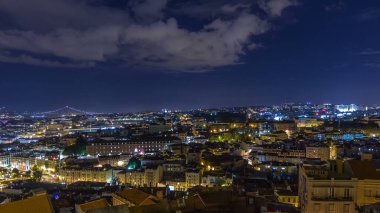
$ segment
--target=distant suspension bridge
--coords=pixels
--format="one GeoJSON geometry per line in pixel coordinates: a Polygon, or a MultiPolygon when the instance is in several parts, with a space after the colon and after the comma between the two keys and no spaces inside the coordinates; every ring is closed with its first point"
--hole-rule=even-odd
{"type": "Polygon", "coordinates": [[[85,115],[92,114],[100,114],[96,112],[92,112],[86,111],[69,106],[65,106],[54,110],[43,112],[39,112],[35,114],[41,115],[58,114],[87,114],[85,115]]]}

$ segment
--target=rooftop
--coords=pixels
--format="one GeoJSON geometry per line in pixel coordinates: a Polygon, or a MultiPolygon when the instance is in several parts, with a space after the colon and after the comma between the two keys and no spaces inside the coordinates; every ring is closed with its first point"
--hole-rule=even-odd
{"type": "Polygon", "coordinates": [[[105,208],[109,206],[110,206],[106,200],[107,199],[101,198],[103,199],[99,199],[87,202],[83,204],[80,204],[79,207],[83,212],[86,212],[95,209],[105,208]]]}
{"type": "Polygon", "coordinates": [[[347,161],[347,162],[350,167],[352,171],[352,175],[354,178],[363,179],[373,179],[380,180],[380,160],[349,160],[351,161],[347,161]]]}
{"type": "MultiPolygon", "coordinates": [[[[149,194],[137,189],[129,189],[121,191],[115,193],[116,195],[125,199],[137,205],[139,205],[149,198],[155,198],[153,195],[149,194]]],[[[150,199],[153,201],[154,201],[154,199],[150,199]]]]}
{"type": "Polygon", "coordinates": [[[0,212],[9,213],[52,213],[54,212],[52,206],[48,197],[46,193],[42,195],[34,196],[26,199],[13,202],[1,205],[0,206],[0,212]]]}

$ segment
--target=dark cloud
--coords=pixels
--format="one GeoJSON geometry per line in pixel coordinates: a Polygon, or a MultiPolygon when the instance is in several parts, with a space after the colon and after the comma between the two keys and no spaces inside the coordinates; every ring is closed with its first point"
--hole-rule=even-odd
{"type": "Polygon", "coordinates": [[[281,16],[283,11],[287,8],[287,7],[297,5],[298,2],[295,0],[260,0],[258,1],[260,8],[262,8],[269,16],[276,17],[281,16]]]}
{"type": "MultiPolygon", "coordinates": [[[[219,12],[212,20],[206,20],[200,30],[193,31],[179,25],[177,19],[166,12],[168,5],[168,0],[138,0],[128,2],[127,7],[117,8],[82,0],[32,0],[1,0],[0,5],[0,14],[9,18],[11,25],[0,29],[0,51],[16,51],[21,53],[12,56],[6,55],[0,55],[0,61],[6,62],[50,66],[90,66],[115,60],[127,65],[132,64],[165,70],[186,71],[190,72],[210,70],[216,67],[240,63],[240,57],[255,46],[252,37],[266,33],[271,27],[271,17],[281,16],[283,10],[290,6],[296,5],[296,1],[288,0],[281,0],[259,1],[260,8],[266,12],[268,16],[259,16],[251,11],[253,3],[248,4],[244,1],[227,4],[223,2],[213,9],[219,12]],[[50,55],[59,59],[52,60],[38,55],[50,55]],[[236,13],[233,17],[222,15],[236,13]]],[[[199,5],[188,6],[195,13],[199,5]]]]}
{"type": "Polygon", "coordinates": [[[60,61],[37,58],[30,55],[18,54],[19,55],[14,55],[4,52],[6,53],[0,53],[0,62],[9,63],[25,64],[29,65],[44,66],[48,67],[73,68],[84,68],[94,66],[94,63],[90,62],[85,63],[79,62],[81,63],[70,62],[66,62],[64,63],[60,61]]]}
{"type": "Polygon", "coordinates": [[[163,10],[164,10],[167,4],[167,0],[145,0],[141,1],[131,2],[132,8],[132,10],[138,19],[143,20],[148,20],[153,21],[159,19],[157,20],[164,18],[164,14],[163,10]]]}
{"type": "Polygon", "coordinates": [[[250,7],[250,5],[248,4],[239,3],[237,4],[226,4],[222,6],[221,11],[224,13],[228,14],[235,13],[239,11],[244,10],[250,7]]]}

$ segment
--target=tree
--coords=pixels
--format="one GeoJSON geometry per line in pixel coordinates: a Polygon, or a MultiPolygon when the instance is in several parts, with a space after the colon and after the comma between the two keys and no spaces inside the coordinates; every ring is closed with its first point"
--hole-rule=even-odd
{"type": "Polygon", "coordinates": [[[9,171],[5,168],[0,168],[0,175],[6,175],[8,172],[9,171]]]}
{"type": "Polygon", "coordinates": [[[39,170],[37,166],[34,166],[32,169],[32,178],[38,182],[40,182],[42,177],[42,170],[39,170]]]}
{"type": "Polygon", "coordinates": [[[15,178],[19,177],[20,174],[18,169],[16,168],[15,167],[12,171],[12,176],[15,178]]]}
{"type": "Polygon", "coordinates": [[[63,152],[64,155],[85,155],[86,153],[86,147],[87,141],[83,136],[79,136],[76,140],[76,141],[75,145],[70,146],[66,147],[64,151],[63,152]]]}

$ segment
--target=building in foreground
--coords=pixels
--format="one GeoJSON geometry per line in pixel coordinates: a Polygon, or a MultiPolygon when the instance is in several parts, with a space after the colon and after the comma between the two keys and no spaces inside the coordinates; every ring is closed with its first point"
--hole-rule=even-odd
{"type": "Polygon", "coordinates": [[[299,196],[301,212],[308,212],[320,213],[324,212],[335,213],[345,213],[356,212],[357,209],[364,206],[380,202],[380,160],[350,160],[346,161],[331,161],[325,164],[313,165],[308,165],[306,164],[301,167],[299,173],[299,196]]]}
{"type": "Polygon", "coordinates": [[[37,194],[31,197],[21,200],[5,204],[0,205],[0,212],[3,213],[52,213],[54,212],[49,196],[45,193],[41,193],[43,194],[37,194]]]}

